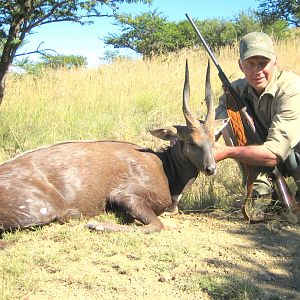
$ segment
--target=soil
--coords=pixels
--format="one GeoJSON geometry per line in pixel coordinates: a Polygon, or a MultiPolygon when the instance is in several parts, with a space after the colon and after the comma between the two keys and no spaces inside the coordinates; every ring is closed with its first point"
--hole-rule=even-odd
{"type": "Polygon", "coordinates": [[[243,217],[240,210],[230,214],[222,212],[201,213],[187,212],[172,216],[160,217],[164,224],[171,229],[152,235],[130,235],[90,232],[85,228],[85,222],[71,224],[47,226],[40,231],[41,238],[35,242],[35,236],[27,233],[14,245],[35,254],[36,263],[32,262],[32,274],[38,278],[46,278],[38,288],[25,299],[100,299],[96,297],[101,291],[101,299],[186,299],[222,300],[227,299],[255,299],[271,300],[300,299],[300,225],[289,225],[284,219],[275,219],[256,224],[249,224],[243,217]],[[240,292],[247,283],[251,287],[256,287],[264,296],[225,297],[212,295],[211,290],[198,287],[192,276],[199,282],[202,275],[211,276],[216,279],[224,277],[229,278],[230,283],[220,284],[223,290],[231,290],[233,285],[240,292]],[[160,263],[166,263],[179,251],[174,268],[163,271],[156,266],[160,263]],[[59,239],[65,236],[74,237],[74,245],[70,244],[68,248],[77,250],[76,254],[66,250],[59,239]],[[85,277],[92,279],[87,288],[82,286],[85,277]],[[56,256],[60,256],[60,266],[55,261],[56,256]],[[45,260],[44,253],[47,253],[47,259],[41,267],[41,262],[45,260]],[[128,247],[131,243],[138,245],[134,248],[128,247]],[[164,257],[169,250],[171,256],[164,257]]]}
{"type": "MultiPolygon", "coordinates": [[[[271,219],[262,223],[250,224],[244,219],[240,212],[237,212],[232,215],[222,212],[218,213],[214,212],[204,216],[200,214],[185,214],[175,217],[173,225],[183,224],[187,222],[189,227],[197,227],[202,236],[203,241],[199,241],[199,244],[203,245],[203,250],[198,252],[204,256],[197,261],[204,261],[203,266],[197,266],[204,268],[207,273],[219,275],[233,274],[238,278],[248,279],[251,284],[260,288],[271,295],[269,299],[300,299],[300,225],[290,225],[286,220],[277,218],[271,219]],[[274,298],[275,294],[279,298],[274,298]]],[[[165,224],[168,219],[164,218],[165,224]]]]}

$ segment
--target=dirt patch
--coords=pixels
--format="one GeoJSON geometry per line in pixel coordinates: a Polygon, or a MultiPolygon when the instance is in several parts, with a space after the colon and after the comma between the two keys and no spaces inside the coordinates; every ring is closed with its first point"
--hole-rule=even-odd
{"type": "Polygon", "coordinates": [[[4,299],[108,299],[176,299],[251,300],[300,299],[300,225],[291,226],[283,222],[274,221],[258,224],[248,224],[239,213],[234,215],[214,212],[209,214],[197,213],[182,214],[162,218],[164,223],[172,229],[149,235],[136,232],[132,233],[100,233],[86,229],[87,220],[75,221],[63,225],[52,224],[36,231],[19,232],[6,237],[12,242],[10,247],[0,252],[0,279],[3,283],[0,289],[4,299]]]}
{"type": "Polygon", "coordinates": [[[214,274],[218,276],[234,275],[239,278],[247,279],[255,286],[259,286],[263,290],[279,297],[278,299],[300,299],[300,225],[292,225],[276,220],[258,224],[249,224],[240,216],[220,215],[213,213],[206,216],[202,216],[198,214],[185,214],[175,218],[181,225],[181,231],[191,226],[196,227],[202,233],[197,238],[202,246],[198,259],[203,264],[197,266],[202,269],[205,274],[214,274]]]}

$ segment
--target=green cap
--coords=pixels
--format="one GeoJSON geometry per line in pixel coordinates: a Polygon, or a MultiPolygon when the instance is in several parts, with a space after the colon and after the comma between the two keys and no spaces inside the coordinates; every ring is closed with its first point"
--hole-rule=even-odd
{"type": "Polygon", "coordinates": [[[244,60],[250,57],[257,56],[262,56],[271,59],[275,56],[273,47],[273,43],[271,37],[268,35],[262,32],[253,32],[247,34],[241,39],[240,44],[240,60],[244,60]]]}

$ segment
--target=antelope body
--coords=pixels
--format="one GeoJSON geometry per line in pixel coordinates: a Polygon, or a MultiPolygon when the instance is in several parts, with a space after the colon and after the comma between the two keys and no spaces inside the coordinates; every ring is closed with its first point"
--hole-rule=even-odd
{"type": "MultiPolygon", "coordinates": [[[[200,122],[191,114],[188,105],[189,89],[188,67],[186,63],[186,70],[183,97],[183,111],[186,121],[186,126],[173,126],[152,130],[152,135],[165,140],[177,139],[176,143],[159,152],[152,151],[127,142],[107,141],[84,141],[64,142],[30,151],[5,162],[0,167],[0,230],[5,231],[47,224],[53,221],[63,222],[69,218],[84,216],[90,217],[95,216],[105,211],[108,205],[120,208],[133,217],[147,226],[138,226],[144,233],[163,230],[163,223],[156,217],[173,205],[181,193],[197,176],[201,170],[209,175],[214,174],[216,167],[212,151],[214,139],[214,111],[211,98],[209,74],[209,65],[207,70],[206,87],[206,98],[208,110],[205,121],[200,122]]],[[[90,222],[88,228],[100,230],[125,231],[135,231],[137,227],[108,223],[90,222]]]]}

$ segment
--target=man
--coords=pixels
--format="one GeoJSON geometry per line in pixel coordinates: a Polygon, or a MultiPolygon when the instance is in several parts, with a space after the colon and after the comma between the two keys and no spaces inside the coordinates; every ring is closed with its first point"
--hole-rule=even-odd
{"type": "MultiPolygon", "coordinates": [[[[240,53],[239,66],[245,77],[234,82],[232,84],[239,96],[243,98],[252,110],[254,119],[258,121],[266,134],[261,145],[234,146],[231,128],[228,128],[223,134],[226,146],[216,143],[215,150],[215,160],[219,161],[227,158],[231,158],[243,163],[253,166],[253,172],[254,182],[252,196],[263,198],[271,198],[273,187],[268,175],[271,169],[278,165],[282,165],[289,176],[293,176],[297,185],[299,193],[295,196],[300,200],[300,154],[300,112],[300,77],[290,72],[280,71],[277,68],[277,58],[275,54],[272,39],[267,34],[260,32],[253,32],[244,36],[240,43],[240,53]]],[[[220,105],[216,111],[216,118],[222,118],[227,117],[225,102],[225,96],[223,95],[220,100],[220,105]]],[[[259,218],[264,218],[261,214],[259,218]]]]}

